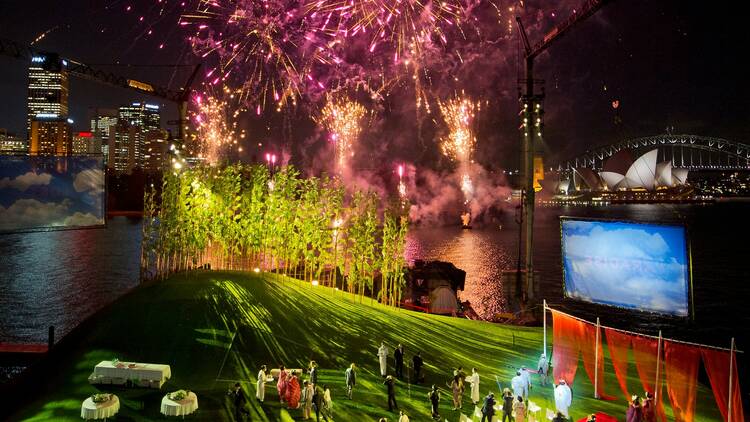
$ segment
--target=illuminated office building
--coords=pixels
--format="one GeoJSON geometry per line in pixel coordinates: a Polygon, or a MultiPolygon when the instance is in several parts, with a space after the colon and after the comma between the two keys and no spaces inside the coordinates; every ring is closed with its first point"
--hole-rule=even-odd
{"type": "Polygon", "coordinates": [[[117,117],[117,110],[111,109],[100,109],[96,108],[90,122],[90,131],[92,132],[94,137],[101,147],[99,152],[103,154],[105,163],[106,163],[109,154],[110,136],[110,132],[114,130],[118,120],[117,117]]]}
{"type": "Polygon", "coordinates": [[[102,154],[102,149],[100,141],[92,132],[76,132],[72,138],[72,152],[76,155],[81,155],[102,154]]]}
{"type": "Polygon", "coordinates": [[[144,154],[143,167],[146,172],[153,172],[162,170],[167,162],[168,148],[168,133],[164,130],[154,130],[147,132],[144,138],[144,154]]]}
{"type": "Polygon", "coordinates": [[[143,167],[137,162],[140,155],[140,141],[142,137],[140,128],[120,122],[110,130],[110,143],[108,151],[107,167],[111,169],[116,173],[125,173],[130,174],[135,167],[143,167]]]}
{"type": "Polygon", "coordinates": [[[31,126],[29,148],[29,153],[33,155],[66,155],[72,153],[71,137],[69,124],[66,120],[56,119],[47,119],[43,120],[37,119],[31,120],[31,126]]]}
{"type": "Polygon", "coordinates": [[[17,137],[12,134],[7,133],[6,129],[0,129],[0,154],[22,154],[28,152],[28,141],[24,139],[17,137]]]}
{"type": "Polygon", "coordinates": [[[66,121],[68,114],[68,76],[66,68],[67,62],[55,54],[42,53],[33,56],[29,69],[29,74],[27,118],[27,128],[29,140],[31,136],[32,120],[55,121],[66,121]]]}
{"type": "Polygon", "coordinates": [[[143,102],[135,102],[120,107],[118,113],[118,134],[122,128],[128,127],[135,128],[134,137],[131,141],[132,143],[133,165],[128,171],[132,170],[132,167],[145,167],[144,159],[146,154],[145,145],[145,137],[149,132],[161,130],[160,113],[160,106],[143,102]]]}

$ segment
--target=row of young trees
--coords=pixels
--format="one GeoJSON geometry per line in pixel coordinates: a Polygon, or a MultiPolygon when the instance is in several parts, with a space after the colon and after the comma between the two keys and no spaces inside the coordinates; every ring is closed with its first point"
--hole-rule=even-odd
{"type": "Polygon", "coordinates": [[[213,269],[250,270],[260,269],[323,285],[345,289],[362,297],[369,292],[381,301],[396,306],[400,301],[405,272],[404,249],[408,225],[403,204],[396,202],[384,202],[375,192],[358,190],[348,193],[338,178],[303,178],[293,166],[287,166],[272,175],[266,166],[237,163],[224,166],[200,166],[165,175],[159,194],[152,186],[145,194],[141,266],[143,279],[163,278],[175,272],[208,265],[213,269]]]}

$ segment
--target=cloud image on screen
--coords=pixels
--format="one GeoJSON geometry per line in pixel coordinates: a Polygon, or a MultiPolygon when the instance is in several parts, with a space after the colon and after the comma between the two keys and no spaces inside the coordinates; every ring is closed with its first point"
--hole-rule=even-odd
{"type": "Polygon", "coordinates": [[[563,270],[566,296],[585,301],[627,308],[680,316],[689,316],[689,265],[684,227],[620,222],[570,220],[562,219],[563,270]]]}
{"type": "Polygon", "coordinates": [[[104,204],[105,186],[102,157],[93,156],[43,157],[15,156],[0,156],[0,232],[10,232],[46,229],[102,226],[105,222],[104,204]]]}

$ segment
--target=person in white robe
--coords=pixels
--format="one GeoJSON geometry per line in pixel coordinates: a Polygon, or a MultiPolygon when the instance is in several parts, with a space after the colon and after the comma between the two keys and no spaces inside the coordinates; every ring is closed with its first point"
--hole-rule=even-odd
{"type": "Polygon", "coordinates": [[[549,362],[548,361],[545,353],[542,353],[538,362],[538,372],[540,379],[540,383],[542,386],[546,386],[548,381],[549,362]]]}
{"type": "Polygon", "coordinates": [[[387,359],[389,355],[389,351],[383,341],[378,350],[377,356],[379,357],[379,360],[381,376],[384,377],[387,375],[387,359]]]}
{"type": "Polygon", "coordinates": [[[260,369],[258,375],[256,385],[257,390],[256,393],[256,397],[260,402],[264,402],[265,392],[265,384],[267,376],[266,371],[267,369],[265,364],[260,369]]]}
{"type": "Polygon", "coordinates": [[[527,383],[521,374],[521,371],[517,371],[516,376],[512,378],[511,383],[511,388],[513,389],[513,393],[514,397],[522,396],[525,400],[528,396],[528,385],[527,383]]]}
{"type": "Polygon", "coordinates": [[[471,395],[472,404],[477,405],[481,399],[479,391],[480,378],[477,369],[473,367],[472,373],[466,380],[470,383],[471,387],[470,397],[471,395]]]}
{"type": "Polygon", "coordinates": [[[572,401],[572,393],[570,388],[567,384],[565,380],[561,379],[558,385],[554,387],[554,393],[555,403],[557,411],[563,414],[567,418],[569,418],[569,414],[568,411],[572,401]]]}

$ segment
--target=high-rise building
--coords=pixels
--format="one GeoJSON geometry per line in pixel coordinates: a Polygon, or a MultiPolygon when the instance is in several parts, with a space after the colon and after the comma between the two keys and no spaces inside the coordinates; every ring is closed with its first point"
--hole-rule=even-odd
{"type": "Polygon", "coordinates": [[[29,76],[27,118],[27,128],[29,140],[31,136],[31,129],[32,121],[37,119],[46,121],[53,120],[59,120],[64,121],[68,115],[68,85],[67,62],[55,54],[44,53],[33,56],[29,69],[29,76]]]}
{"type": "Polygon", "coordinates": [[[92,118],[90,129],[97,141],[101,146],[101,152],[104,157],[105,165],[109,154],[110,136],[110,132],[117,125],[117,110],[111,109],[97,109],[94,110],[92,118]]]}
{"type": "Polygon", "coordinates": [[[107,166],[112,169],[117,173],[131,173],[134,168],[140,166],[137,159],[140,155],[140,142],[142,135],[139,128],[120,121],[119,123],[110,130],[110,144],[108,154],[107,166]]]}
{"type": "Polygon", "coordinates": [[[163,169],[167,162],[168,148],[168,133],[164,130],[152,130],[145,134],[144,149],[144,163],[143,167],[145,171],[150,172],[158,171],[163,169]]]}
{"type": "Polygon", "coordinates": [[[149,104],[144,102],[134,102],[129,105],[121,106],[118,112],[118,126],[129,126],[137,129],[135,137],[132,151],[134,155],[134,167],[144,167],[145,145],[145,141],[144,136],[151,131],[156,131],[160,130],[160,109],[158,105],[149,104]]]}
{"type": "Polygon", "coordinates": [[[102,154],[102,150],[100,140],[94,136],[92,132],[76,132],[72,138],[72,153],[78,155],[102,154]]]}
{"type": "Polygon", "coordinates": [[[29,145],[29,153],[33,155],[66,155],[72,152],[70,128],[67,120],[55,119],[43,120],[37,119],[31,120],[31,133],[29,145]]]}

